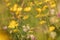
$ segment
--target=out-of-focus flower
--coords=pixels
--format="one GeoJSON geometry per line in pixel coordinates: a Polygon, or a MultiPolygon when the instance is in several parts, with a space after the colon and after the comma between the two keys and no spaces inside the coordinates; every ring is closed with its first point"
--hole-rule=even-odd
{"type": "Polygon", "coordinates": [[[29,31],[28,30],[25,25],[23,27],[22,25],[23,28],[24,33],[25,32],[29,31]]]}
{"type": "Polygon", "coordinates": [[[43,2],[39,1],[36,1],[34,2],[37,6],[43,4],[43,2]]]}
{"type": "Polygon", "coordinates": [[[34,35],[33,34],[29,34],[28,33],[27,38],[32,40],[36,40],[34,35]]]}
{"type": "Polygon", "coordinates": [[[55,8],[56,7],[56,3],[53,1],[50,2],[51,8],[55,8]]]}
{"type": "Polygon", "coordinates": [[[14,32],[11,30],[10,30],[9,34],[10,32],[10,34],[14,32]]]}
{"type": "Polygon", "coordinates": [[[56,35],[57,36],[56,32],[51,32],[50,35],[51,38],[54,39],[55,39],[56,35]]]}
{"type": "Polygon", "coordinates": [[[51,8],[55,8],[56,6],[56,4],[52,4],[51,7],[51,8]]]}
{"type": "Polygon", "coordinates": [[[26,25],[22,26],[23,27],[23,31],[26,32],[30,29],[30,26],[28,25],[24,26],[26,25]]]}
{"type": "Polygon", "coordinates": [[[26,32],[28,31],[27,28],[24,28],[23,31],[26,32]]]}
{"type": "Polygon", "coordinates": [[[35,40],[35,37],[32,33],[30,36],[31,40],[35,40]]]}
{"type": "Polygon", "coordinates": [[[29,2],[29,5],[32,6],[34,5],[33,2],[29,2]]]}
{"type": "Polygon", "coordinates": [[[43,20],[39,22],[39,24],[43,24],[47,22],[43,20]]]}
{"type": "Polygon", "coordinates": [[[51,32],[55,30],[55,27],[54,26],[50,26],[49,28],[49,32],[51,32]]]}
{"type": "Polygon", "coordinates": [[[16,4],[14,4],[13,9],[13,11],[17,11],[17,9],[18,5],[16,4]]]}
{"type": "Polygon", "coordinates": [[[18,10],[17,9],[18,5],[16,4],[14,4],[13,7],[9,8],[11,9],[9,10],[14,12],[18,10]]]}
{"type": "Polygon", "coordinates": [[[29,24],[26,25],[27,29],[31,29],[30,28],[29,24]]]}
{"type": "Polygon", "coordinates": [[[41,8],[37,8],[35,9],[39,12],[41,12],[41,8]]]}
{"type": "Polygon", "coordinates": [[[16,15],[20,14],[21,10],[22,12],[22,7],[19,7],[17,8],[15,14],[16,12],[16,15]]]}
{"type": "Polygon", "coordinates": [[[26,15],[22,18],[25,20],[29,18],[29,15],[26,15]]]}
{"type": "Polygon", "coordinates": [[[26,25],[22,26],[24,28],[27,26],[24,26],[26,25]]]}
{"type": "Polygon", "coordinates": [[[49,8],[48,7],[46,4],[42,9],[43,11],[47,9],[45,8],[49,8]]]}
{"type": "Polygon", "coordinates": [[[8,8],[11,4],[12,3],[7,3],[6,5],[8,8]]]}
{"type": "Polygon", "coordinates": [[[58,12],[57,17],[60,18],[60,13],[59,14],[58,12]]]}
{"type": "Polygon", "coordinates": [[[24,11],[29,12],[31,9],[31,7],[26,7],[25,6],[24,11]]]}
{"type": "Polygon", "coordinates": [[[52,16],[53,15],[55,14],[55,9],[51,9],[50,11],[52,16]]]}
{"type": "Polygon", "coordinates": [[[12,20],[9,24],[8,28],[14,28],[18,26],[18,23],[14,20],[12,20]]]}
{"type": "Polygon", "coordinates": [[[18,7],[17,10],[18,12],[22,11],[22,7],[18,7]]]}
{"type": "Polygon", "coordinates": [[[58,18],[54,17],[52,17],[51,16],[50,21],[53,25],[53,23],[58,23],[59,22],[58,18]]]}
{"type": "Polygon", "coordinates": [[[7,28],[7,26],[4,26],[3,29],[6,30],[7,28]]]}

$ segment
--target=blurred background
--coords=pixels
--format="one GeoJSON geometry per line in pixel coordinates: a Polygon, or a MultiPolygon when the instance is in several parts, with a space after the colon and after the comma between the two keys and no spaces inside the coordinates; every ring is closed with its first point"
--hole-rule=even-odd
{"type": "Polygon", "coordinates": [[[60,0],[0,0],[0,40],[60,40],[60,0]]]}

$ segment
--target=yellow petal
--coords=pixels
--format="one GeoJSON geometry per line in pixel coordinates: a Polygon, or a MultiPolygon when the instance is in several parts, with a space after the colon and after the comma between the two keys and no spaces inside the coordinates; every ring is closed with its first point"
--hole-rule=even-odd
{"type": "Polygon", "coordinates": [[[12,20],[9,24],[8,28],[14,28],[18,26],[18,23],[14,20],[12,20]]]}
{"type": "Polygon", "coordinates": [[[20,11],[22,11],[22,7],[18,7],[17,9],[18,13],[20,11]]]}
{"type": "Polygon", "coordinates": [[[24,8],[24,11],[29,12],[31,9],[31,7],[28,7],[24,8]]]}
{"type": "Polygon", "coordinates": [[[47,7],[49,6],[45,5],[42,10],[43,10],[43,11],[47,9],[45,8],[49,8],[47,7]]]}
{"type": "Polygon", "coordinates": [[[52,8],[56,7],[56,4],[52,4],[51,7],[52,8]]]}
{"type": "Polygon", "coordinates": [[[37,8],[35,9],[39,12],[41,12],[41,8],[37,8]]]}
{"type": "Polygon", "coordinates": [[[17,9],[18,5],[16,4],[14,4],[13,9],[13,11],[17,11],[17,9]]]}
{"type": "Polygon", "coordinates": [[[56,27],[53,26],[49,27],[49,32],[53,32],[52,31],[56,29],[54,28],[56,27]]]}
{"type": "Polygon", "coordinates": [[[43,24],[47,22],[43,20],[39,22],[39,24],[43,24]]]}

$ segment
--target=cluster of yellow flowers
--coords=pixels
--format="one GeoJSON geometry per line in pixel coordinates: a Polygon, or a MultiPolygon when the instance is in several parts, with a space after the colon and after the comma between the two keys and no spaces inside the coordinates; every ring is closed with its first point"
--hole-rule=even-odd
{"type": "MultiPolygon", "coordinates": [[[[19,12],[22,11],[22,7],[18,7],[17,3],[16,5],[15,3],[14,6],[10,8],[10,11],[14,11],[15,13],[15,11],[19,12]]],[[[31,10],[31,7],[25,7],[24,10],[25,11],[27,12],[31,10]]]]}
{"type": "Polygon", "coordinates": [[[14,20],[12,20],[9,24],[8,28],[16,28],[18,25],[18,23],[14,20]]]}
{"type": "Polygon", "coordinates": [[[17,3],[16,5],[15,3],[14,6],[10,8],[10,11],[15,12],[16,12],[16,15],[18,15],[18,13],[22,11],[22,7],[18,7],[17,3]]]}
{"type": "MultiPolygon", "coordinates": [[[[14,12],[17,16],[18,18],[22,16],[23,15],[19,15],[22,13],[19,13],[23,10],[24,12],[28,12],[31,11],[32,7],[30,6],[33,5],[32,1],[30,4],[31,5],[24,8],[20,7],[22,6],[18,6],[18,4],[14,4],[11,8],[10,6],[10,11],[14,12]]],[[[48,5],[44,5],[43,8],[36,8],[36,11],[40,13],[35,16],[36,18],[46,16],[49,14],[39,14],[43,11],[47,9],[45,8],[48,8],[48,5]]],[[[14,20],[12,21],[11,21],[8,27],[10,28],[14,28],[18,26],[18,23],[14,20]]],[[[56,6],[56,5],[54,1],[48,0],[44,0],[44,2],[49,2],[51,8],[57,7],[56,6]]],[[[40,5],[44,3],[42,2],[35,1],[35,4],[40,5]]],[[[24,15],[23,18],[25,20],[29,18],[29,15],[24,15]]],[[[39,22],[39,24],[43,24],[47,22],[43,20],[39,22]]],[[[49,31],[51,31],[55,29],[53,26],[49,28],[49,31]]],[[[9,3],[5,4],[8,6],[12,4],[8,2],[8,0],[5,1],[9,3]]]]}

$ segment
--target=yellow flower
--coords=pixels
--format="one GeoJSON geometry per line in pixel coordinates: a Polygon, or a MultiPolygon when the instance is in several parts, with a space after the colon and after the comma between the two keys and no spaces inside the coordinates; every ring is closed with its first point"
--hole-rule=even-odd
{"type": "Polygon", "coordinates": [[[52,8],[56,7],[56,3],[53,1],[50,2],[51,8],[52,8]]]}
{"type": "Polygon", "coordinates": [[[41,12],[41,8],[37,8],[35,9],[39,12],[41,12]]]}
{"type": "Polygon", "coordinates": [[[49,6],[45,5],[42,10],[43,10],[43,11],[47,9],[45,8],[49,8],[47,7],[49,6]]]}
{"type": "Polygon", "coordinates": [[[20,11],[22,11],[22,7],[18,7],[17,9],[18,13],[20,11]]]}
{"type": "Polygon", "coordinates": [[[24,11],[29,12],[31,9],[31,7],[28,7],[24,8],[24,11]]]}
{"type": "Polygon", "coordinates": [[[43,24],[47,22],[43,20],[39,22],[39,24],[43,24]]]}
{"type": "Polygon", "coordinates": [[[20,14],[21,10],[22,12],[22,7],[18,7],[15,13],[16,13],[16,15],[20,14]]]}
{"type": "Polygon", "coordinates": [[[55,1],[51,1],[48,3],[53,4],[55,3],[55,1]]]}
{"type": "Polygon", "coordinates": [[[7,7],[10,6],[11,3],[7,3],[6,5],[7,7]]]}
{"type": "Polygon", "coordinates": [[[38,2],[38,5],[40,5],[44,2],[38,2]]]}
{"type": "Polygon", "coordinates": [[[17,6],[19,5],[15,4],[14,3],[13,10],[13,11],[17,11],[17,6]]]}
{"type": "Polygon", "coordinates": [[[18,5],[16,4],[14,4],[14,6],[10,8],[10,11],[14,11],[13,12],[17,11],[17,9],[18,5]]]}
{"type": "Polygon", "coordinates": [[[18,23],[14,20],[12,20],[9,24],[8,28],[14,28],[18,26],[18,23]]]}
{"type": "Polygon", "coordinates": [[[22,18],[25,20],[29,18],[30,17],[27,15],[22,18]]]}
{"type": "Polygon", "coordinates": [[[50,26],[49,28],[49,32],[51,32],[56,29],[55,28],[54,26],[50,26]]]}
{"type": "Polygon", "coordinates": [[[36,1],[35,2],[35,3],[37,6],[42,4],[44,2],[36,1]]]}
{"type": "Polygon", "coordinates": [[[34,5],[33,2],[29,2],[28,4],[30,7],[34,5]]]}
{"type": "Polygon", "coordinates": [[[34,1],[35,4],[38,4],[38,1],[34,1]]]}
{"type": "Polygon", "coordinates": [[[51,7],[52,8],[56,7],[56,4],[52,4],[51,7]]]}

